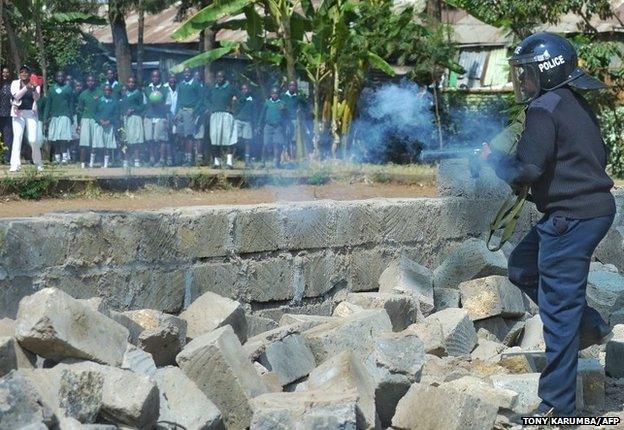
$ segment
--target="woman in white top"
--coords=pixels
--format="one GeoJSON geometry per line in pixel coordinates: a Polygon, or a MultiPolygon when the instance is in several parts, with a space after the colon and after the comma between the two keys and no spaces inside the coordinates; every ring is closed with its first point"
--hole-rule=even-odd
{"type": "Polygon", "coordinates": [[[42,171],[43,167],[40,147],[36,144],[38,122],[37,111],[37,102],[40,98],[41,94],[41,88],[30,83],[31,71],[30,67],[23,65],[19,71],[19,79],[12,82],[11,87],[11,93],[13,98],[11,115],[12,119],[13,139],[10,165],[10,172],[15,172],[21,169],[21,161],[20,157],[22,140],[25,133],[32,150],[33,163],[37,166],[37,171],[42,171]]]}

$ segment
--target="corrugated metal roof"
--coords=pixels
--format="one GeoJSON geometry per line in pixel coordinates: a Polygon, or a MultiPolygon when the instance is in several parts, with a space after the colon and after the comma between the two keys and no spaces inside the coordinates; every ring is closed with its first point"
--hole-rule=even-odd
{"type": "Polygon", "coordinates": [[[507,60],[508,57],[507,48],[501,48],[497,49],[489,50],[489,55],[487,61],[487,65],[482,85],[492,87],[502,87],[507,85],[509,81],[509,68],[507,60]]]}

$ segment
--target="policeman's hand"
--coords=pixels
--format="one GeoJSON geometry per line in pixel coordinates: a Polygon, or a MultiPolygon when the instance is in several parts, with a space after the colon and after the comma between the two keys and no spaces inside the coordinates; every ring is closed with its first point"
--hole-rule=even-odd
{"type": "Polygon", "coordinates": [[[490,144],[485,143],[481,146],[483,147],[478,151],[478,155],[481,160],[486,161],[491,153],[491,149],[489,145],[490,144]]]}

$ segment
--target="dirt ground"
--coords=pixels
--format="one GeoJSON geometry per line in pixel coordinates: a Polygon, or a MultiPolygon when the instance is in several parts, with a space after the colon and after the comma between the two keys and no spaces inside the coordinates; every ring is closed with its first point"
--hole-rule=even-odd
{"type": "Polygon", "coordinates": [[[256,188],[204,191],[176,190],[152,187],[141,191],[121,193],[100,193],[95,195],[75,196],[64,198],[44,199],[36,201],[9,199],[0,200],[0,218],[8,218],[38,216],[46,213],[57,212],[100,210],[151,210],[169,207],[213,205],[233,205],[267,203],[285,201],[309,201],[325,199],[343,200],[364,199],[382,197],[416,197],[435,196],[436,190],[434,185],[428,184],[362,183],[334,182],[321,186],[297,185],[282,187],[268,186],[256,188]]]}

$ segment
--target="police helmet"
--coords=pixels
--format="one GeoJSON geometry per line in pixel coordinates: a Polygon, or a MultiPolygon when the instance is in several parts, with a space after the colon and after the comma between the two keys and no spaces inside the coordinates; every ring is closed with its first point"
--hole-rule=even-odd
{"type": "Polygon", "coordinates": [[[555,34],[544,32],[538,32],[526,38],[518,45],[509,61],[516,100],[519,103],[528,103],[544,92],[549,91],[568,85],[581,89],[598,89],[605,88],[605,84],[597,79],[587,75],[585,71],[578,67],[577,54],[571,43],[565,38],[555,34]]]}

